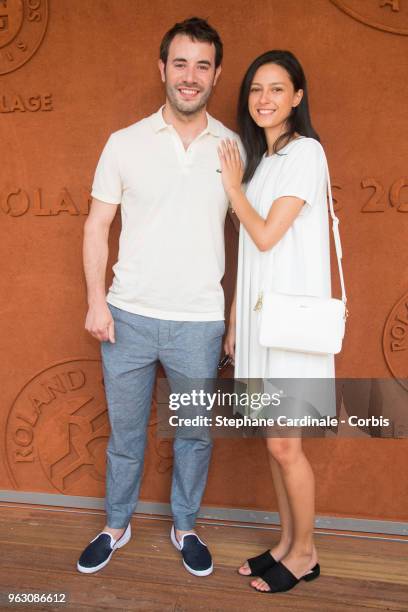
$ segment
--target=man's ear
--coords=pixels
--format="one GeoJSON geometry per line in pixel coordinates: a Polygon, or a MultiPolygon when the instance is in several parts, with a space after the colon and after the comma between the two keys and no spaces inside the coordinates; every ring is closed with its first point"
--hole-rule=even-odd
{"type": "Polygon", "coordinates": [[[217,82],[220,75],[222,69],[220,64],[220,66],[218,66],[215,72],[214,80],[213,83],[213,87],[215,87],[216,83],[217,82]]]}
{"type": "Polygon", "coordinates": [[[161,76],[161,79],[164,84],[165,81],[165,66],[164,62],[160,59],[158,61],[158,65],[161,76]]]}

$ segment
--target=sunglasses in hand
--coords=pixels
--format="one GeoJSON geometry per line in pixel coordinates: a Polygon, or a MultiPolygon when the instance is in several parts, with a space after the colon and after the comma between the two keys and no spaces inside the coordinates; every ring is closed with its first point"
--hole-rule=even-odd
{"type": "Polygon", "coordinates": [[[227,355],[225,355],[225,356],[221,358],[217,366],[218,372],[221,372],[227,367],[234,364],[234,362],[231,356],[227,355]]]}

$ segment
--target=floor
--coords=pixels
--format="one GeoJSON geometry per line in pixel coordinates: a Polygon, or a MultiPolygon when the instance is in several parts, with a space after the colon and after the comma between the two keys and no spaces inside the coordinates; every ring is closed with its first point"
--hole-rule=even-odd
{"type": "Polygon", "coordinates": [[[97,574],[85,575],[76,572],[76,560],[82,549],[103,528],[103,513],[98,511],[82,511],[0,504],[0,604],[0,610],[7,610],[8,593],[66,593],[68,604],[14,604],[14,609],[47,610],[85,610],[214,611],[267,610],[341,612],[378,610],[408,611],[408,540],[395,541],[385,538],[356,537],[350,534],[332,535],[316,532],[316,541],[322,573],[318,580],[308,583],[302,582],[289,593],[276,595],[255,593],[249,586],[249,580],[236,574],[236,567],[244,559],[261,551],[278,539],[277,529],[253,526],[201,523],[198,527],[199,536],[210,545],[215,564],[215,571],[210,577],[200,578],[188,574],[182,567],[179,554],[169,541],[170,520],[162,517],[135,517],[132,521],[133,538],[125,547],[116,552],[108,565],[97,574]]]}

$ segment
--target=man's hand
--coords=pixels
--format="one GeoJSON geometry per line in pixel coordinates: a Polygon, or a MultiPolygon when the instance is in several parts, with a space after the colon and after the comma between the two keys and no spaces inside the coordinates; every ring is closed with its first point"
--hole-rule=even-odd
{"type": "Polygon", "coordinates": [[[113,344],[115,342],[114,327],[114,322],[110,311],[105,300],[95,304],[93,304],[89,307],[85,323],[85,329],[95,338],[100,341],[109,341],[113,344]]]}

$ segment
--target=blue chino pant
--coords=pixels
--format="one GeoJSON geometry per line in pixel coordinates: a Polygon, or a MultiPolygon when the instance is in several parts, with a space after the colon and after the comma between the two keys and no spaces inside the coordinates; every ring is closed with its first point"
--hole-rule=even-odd
{"type": "MultiPolygon", "coordinates": [[[[107,452],[107,468],[105,505],[108,527],[123,528],[127,526],[137,504],[142,476],[148,424],[157,365],[160,360],[165,371],[171,390],[180,389],[186,379],[205,379],[216,378],[222,338],[224,333],[224,321],[170,321],[137,315],[109,305],[115,324],[115,343],[102,342],[101,347],[105,387],[111,431],[107,452]]],[[[176,436],[173,446],[174,458],[171,498],[171,506],[176,530],[191,530],[194,526],[206,484],[212,445],[208,432],[201,434],[198,429],[196,436],[176,436]]]]}

